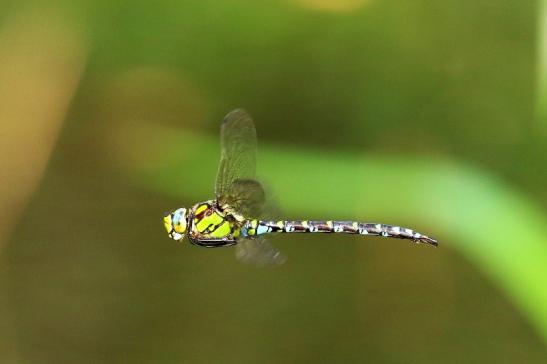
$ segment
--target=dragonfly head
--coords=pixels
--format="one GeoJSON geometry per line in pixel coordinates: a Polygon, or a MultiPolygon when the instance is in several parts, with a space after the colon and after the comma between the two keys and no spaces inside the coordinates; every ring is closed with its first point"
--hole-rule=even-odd
{"type": "Polygon", "coordinates": [[[175,240],[179,241],[183,239],[186,233],[187,229],[187,210],[184,208],[180,208],[170,213],[166,213],[164,217],[164,225],[170,237],[175,240]]]}

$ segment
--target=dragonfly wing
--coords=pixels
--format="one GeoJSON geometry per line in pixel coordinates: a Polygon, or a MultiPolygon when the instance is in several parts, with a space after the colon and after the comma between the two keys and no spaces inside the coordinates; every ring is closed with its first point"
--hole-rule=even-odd
{"type": "Polygon", "coordinates": [[[216,180],[215,191],[217,198],[228,193],[235,180],[242,179],[254,179],[256,168],[256,155],[257,141],[256,132],[253,121],[246,111],[238,109],[229,113],[224,119],[221,126],[221,154],[219,167],[216,180]]]}
{"type": "Polygon", "coordinates": [[[265,199],[265,195],[263,187],[258,181],[251,179],[239,179],[234,181],[226,192],[218,198],[221,205],[228,205],[236,210],[240,214],[247,218],[260,218],[264,210],[265,199]]]}
{"type": "MultiPolygon", "coordinates": [[[[262,215],[265,198],[264,191],[261,184],[255,180],[257,139],[254,122],[247,112],[240,108],[229,113],[224,119],[221,126],[221,157],[215,187],[215,193],[218,201],[231,207],[246,218],[257,218],[262,215]]],[[[251,239],[239,238],[236,247],[236,257],[243,262],[261,266],[282,264],[286,259],[280,252],[262,237],[258,237],[251,239]]]]}
{"type": "Polygon", "coordinates": [[[239,239],[236,246],[236,255],[237,259],[245,263],[260,266],[277,266],[282,264],[286,261],[286,257],[283,255],[263,237],[259,237],[252,239],[239,239]]]}

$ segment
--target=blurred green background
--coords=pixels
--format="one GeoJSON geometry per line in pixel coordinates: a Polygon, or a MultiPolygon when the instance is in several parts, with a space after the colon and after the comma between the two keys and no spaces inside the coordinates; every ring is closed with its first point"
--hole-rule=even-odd
{"type": "Polygon", "coordinates": [[[507,0],[491,1],[269,0],[133,1],[0,2],[0,363],[545,363],[547,359],[547,46],[544,2],[507,0]],[[437,249],[373,237],[319,235],[276,236],[271,239],[290,259],[282,267],[261,269],[238,264],[232,248],[209,250],[168,240],[162,225],[162,212],[212,197],[219,152],[219,124],[225,113],[242,106],[254,116],[259,138],[258,172],[281,207],[282,218],[352,219],[404,225],[440,239],[437,249]]]}

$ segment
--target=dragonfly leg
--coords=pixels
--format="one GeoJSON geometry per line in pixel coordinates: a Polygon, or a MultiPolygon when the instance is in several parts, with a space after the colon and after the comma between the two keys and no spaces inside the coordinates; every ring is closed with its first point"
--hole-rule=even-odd
{"type": "Polygon", "coordinates": [[[225,239],[212,239],[198,238],[200,239],[193,238],[189,238],[189,239],[192,244],[204,247],[211,248],[221,247],[235,245],[237,240],[224,238],[225,239]]]}

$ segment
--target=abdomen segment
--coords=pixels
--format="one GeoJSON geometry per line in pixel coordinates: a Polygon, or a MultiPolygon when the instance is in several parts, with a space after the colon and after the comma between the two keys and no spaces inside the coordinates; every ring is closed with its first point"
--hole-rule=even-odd
{"type": "Polygon", "coordinates": [[[375,223],[362,223],[351,221],[319,221],[315,220],[271,221],[249,220],[243,225],[242,234],[249,236],[255,236],[264,234],[280,232],[287,233],[340,233],[381,236],[393,238],[407,239],[416,242],[426,243],[432,245],[437,246],[437,240],[410,229],[397,226],[375,223]]]}

